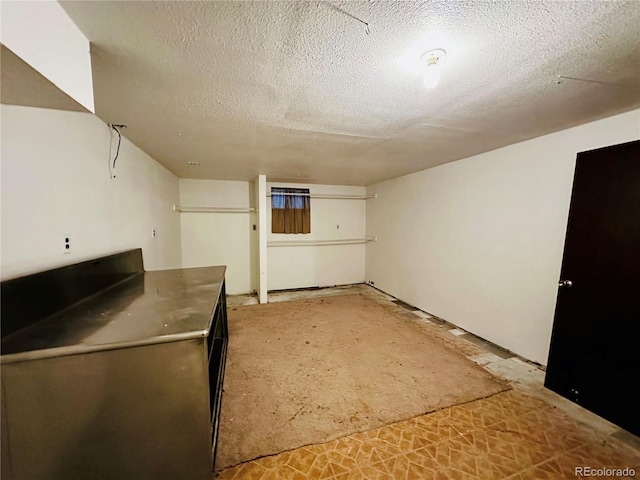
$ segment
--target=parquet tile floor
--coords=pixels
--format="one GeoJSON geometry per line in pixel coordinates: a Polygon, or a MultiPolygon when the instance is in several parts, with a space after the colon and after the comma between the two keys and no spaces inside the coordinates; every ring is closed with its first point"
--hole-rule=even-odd
{"type": "Polygon", "coordinates": [[[308,446],[247,462],[217,473],[216,480],[310,480],[323,479],[346,480],[473,480],[544,480],[577,479],[576,467],[588,467],[595,470],[599,468],[633,468],[636,476],[595,475],[587,478],[640,478],[640,452],[610,436],[603,436],[543,400],[517,390],[509,390],[490,397],[360,433],[356,433],[324,444],[308,446]]]}

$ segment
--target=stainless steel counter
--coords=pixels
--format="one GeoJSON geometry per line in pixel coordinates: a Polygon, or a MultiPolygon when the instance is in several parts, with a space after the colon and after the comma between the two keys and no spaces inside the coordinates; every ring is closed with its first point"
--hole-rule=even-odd
{"type": "Polygon", "coordinates": [[[7,337],[2,340],[0,361],[4,364],[32,359],[67,355],[153,343],[159,343],[207,336],[211,328],[212,314],[223,284],[226,266],[208,267],[147,272],[141,273],[7,337]]]}
{"type": "MultiPolygon", "coordinates": [[[[1,470],[3,480],[84,480],[88,479],[167,480],[211,480],[214,462],[228,336],[224,277],[226,266],[138,273],[38,321],[33,322],[2,339],[1,470]]],[[[38,302],[38,293],[33,291],[33,301],[38,302]]]]}

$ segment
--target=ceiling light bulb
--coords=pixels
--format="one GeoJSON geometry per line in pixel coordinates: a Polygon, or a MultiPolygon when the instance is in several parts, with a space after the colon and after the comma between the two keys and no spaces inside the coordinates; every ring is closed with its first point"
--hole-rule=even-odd
{"type": "Polygon", "coordinates": [[[438,84],[440,80],[440,70],[441,66],[439,62],[447,53],[441,49],[434,49],[423,54],[420,59],[424,67],[424,72],[423,83],[426,89],[430,89],[435,88],[438,84]]]}

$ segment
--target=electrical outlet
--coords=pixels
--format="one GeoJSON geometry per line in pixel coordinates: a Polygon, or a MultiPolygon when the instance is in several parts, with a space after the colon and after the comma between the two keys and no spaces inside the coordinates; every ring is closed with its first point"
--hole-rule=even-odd
{"type": "Polygon", "coordinates": [[[152,238],[156,238],[156,229],[154,228],[152,228],[152,238]]]}
{"type": "Polygon", "coordinates": [[[339,223],[336,227],[338,230],[340,227],[339,223]]]}
{"type": "Polygon", "coordinates": [[[64,244],[63,254],[67,254],[71,253],[70,238],[70,236],[68,235],[64,235],[63,238],[63,246],[64,244]]]}

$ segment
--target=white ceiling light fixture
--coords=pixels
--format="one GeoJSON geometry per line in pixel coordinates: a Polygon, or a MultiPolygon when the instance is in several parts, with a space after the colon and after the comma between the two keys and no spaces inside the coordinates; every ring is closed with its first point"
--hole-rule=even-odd
{"type": "Polygon", "coordinates": [[[434,49],[426,52],[420,57],[420,61],[424,69],[423,85],[424,83],[425,88],[430,89],[434,88],[439,84],[440,78],[441,61],[446,55],[446,51],[443,49],[434,49]]]}

